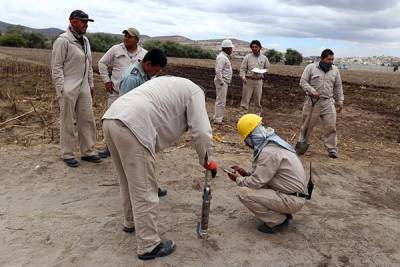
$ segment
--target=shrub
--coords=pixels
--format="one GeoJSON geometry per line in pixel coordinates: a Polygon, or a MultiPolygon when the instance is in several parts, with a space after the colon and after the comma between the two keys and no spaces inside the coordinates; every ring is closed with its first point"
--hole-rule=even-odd
{"type": "Polygon", "coordinates": [[[288,48],[285,54],[285,65],[300,65],[302,62],[302,58],[303,60],[302,54],[297,51],[293,49],[288,48]]]}
{"type": "Polygon", "coordinates": [[[122,42],[122,35],[115,35],[104,33],[87,33],[86,35],[90,42],[91,50],[95,52],[105,52],[114,45],[119,43],[122,42]]]}
{"type": "Polygon", "coordinates": [[[268,49],[265,53],[265,55],[268,59],[270,63],[277,63],[281,62],[281,61],[283,57],[283,53],[278,51],[274,49],[268,49]]]}
{"type": "Polygon", "coordinates": [[[172,41],[164,41],[150,40],[143,43],[143,47],[147,50],[151,50],[152,49],[157,48],[163,51],[167,56],[172,57],[188,58],[211,59],[215,59],[215,53],[212,51],[200,48],[200,47],[193,46],[180,44],[172,41]]]}

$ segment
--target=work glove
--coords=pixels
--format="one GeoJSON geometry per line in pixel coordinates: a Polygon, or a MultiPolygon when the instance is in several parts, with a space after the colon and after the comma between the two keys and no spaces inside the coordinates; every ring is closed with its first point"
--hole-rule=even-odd
{"type": "Polygon", "coordinates": [[[227,174],[231,181],[232,180],[234,182],[236,182],[236,178],[239,176],[236,174],[227,173],[227,174]]]}
{"type": "Polygon", "coordinates": [[[207,164],[207,161],[204,165],[204,167],[206,170],[210,170],[212,174],[212,178],[215,178],[217,174],[217,168],[218,168],[216,163],[215,161],[211,161],[209,162],[207,164]]]}
{"type": "Polygon", "coordinates": [[[249,176],[249,174],[244,169],[240,167],[235,165],[235,166],[230,167],[237,172],[242,176],[249,176]]]}

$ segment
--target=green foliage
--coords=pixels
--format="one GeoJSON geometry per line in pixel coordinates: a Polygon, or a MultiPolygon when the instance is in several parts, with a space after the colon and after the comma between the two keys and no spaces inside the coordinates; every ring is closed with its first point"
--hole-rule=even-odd
{"type": "Polygon", "coordinates": [[[283,53],[278,51],[274,49],[268,49],[265,53],[265,55],[268,59],[270,63],[280,63],[283,58],[283,53]]]}
{"type": "Polygon", "coordinates": [[[118,35],[113,35],[105,33],[87,33],[86,35],[90,42],[91,50],[95,52],[105,52],[114,45],[122,42],[123,37],[118,35]]]}
{"type": "Polygon", "coordinates": [[[302,54],[297,51],[293,49],[288,48],[286,51],[285,56],[285,65],[300,65],[302,62],[302,58],[303,60],[302,54]]]}
{"type": "Polygon", "coordinates": [[[49,48],[50,44],[48,39],[44,34],[34,32],[26,31],[23,27],[19,26],[15,26],[8,29],[6,33],[2,34],[0,37],[0,45],[3,46],[19,47],[36,48],[49,48]]]}
{"type": "Polygon", "coordinates": [[[7,33],[0,36],[0,44],[1,46],[20,47],[25,47],[26,43],[26,42],[20,33],[14,32],[12,33],[7,33]]]}
{"type": "Polygon", "coordinates": [[[209,59],[215,59],[215,53],[212,51],[203,49],[199,47],[184,45],[171,41],[153,41],[152,40],[144,42],[143,47],[147,50],[149,50],[157,48],[163,51],[167,56],[172,57],[188,58],[209,59]]]}

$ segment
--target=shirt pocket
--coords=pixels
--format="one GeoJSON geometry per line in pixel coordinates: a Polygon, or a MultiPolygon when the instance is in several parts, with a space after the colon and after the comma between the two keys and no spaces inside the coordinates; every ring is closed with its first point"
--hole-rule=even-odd
{"type": "Polygon", "coordinates": [[[321,76],[319,75],[312,75],[310,81],[310,85],[314,87],[318,87],[314,89],[316,89],[322,85],[321,76]]]}

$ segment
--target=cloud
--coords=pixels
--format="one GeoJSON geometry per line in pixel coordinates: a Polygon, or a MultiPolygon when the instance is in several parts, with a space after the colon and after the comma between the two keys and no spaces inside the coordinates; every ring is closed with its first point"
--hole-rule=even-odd
{"type": "Polygon", "coordinates": [[[67,28],[69,13],[75,9],[82,9],[96,20],[89,25],[89,32],[106,32],[119,33],[127,27],[134,26],[138,28],[141,33],[152,36],[161,35],[183,35],[193,39],[236,38],[246,40],[258,39],[265,40],[270,43],[278,43],[282,46],[283,42],[271,40],[279,38],[288,38],[302,42],[305,38],[313,41],[322,40],[328,44],[343,41],[358,45],[378,47],[391,47],[400,40],[400,1],[390,0],[381,1],[371,0],[343,0],[329,1],[305,0],[236,0],[226,1],[218,0],[210,1],[190,0],[186,1],[176,0],[150,0],[146,1],[128,0],[92,0],[77,2],[63,0],[56,1],[46,0],[40,1],[0,0],[0,5],[4,11],[0,19],[6,22],[23,24],[29,26],[39,28],[50,27],[67,28]]]}

